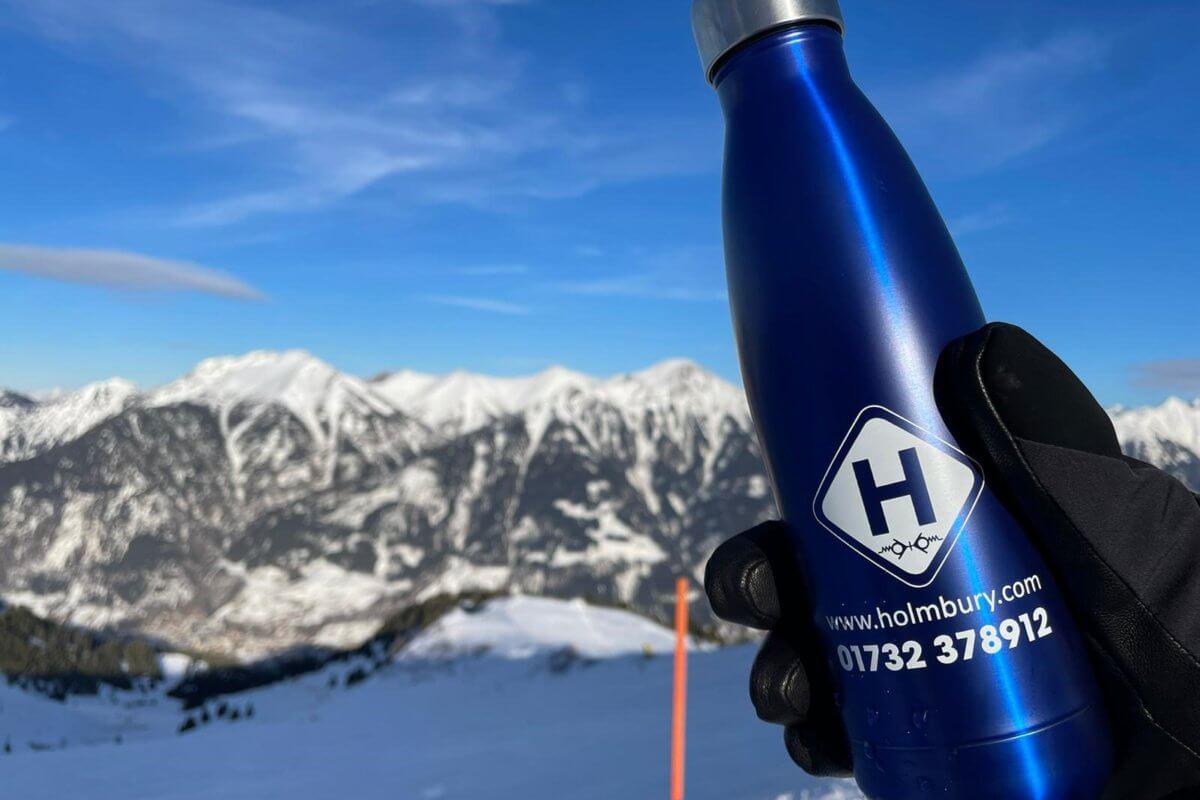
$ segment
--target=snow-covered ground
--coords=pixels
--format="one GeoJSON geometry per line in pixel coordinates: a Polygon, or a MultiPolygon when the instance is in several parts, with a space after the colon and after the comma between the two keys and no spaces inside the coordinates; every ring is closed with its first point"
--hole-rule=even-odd
{"type": "MultiPolygon", "coordinates": [[[[8,726],[13,752],[0,757],[5,797],[185,800],[287,798],[306,800],[337,798],[405,800],[512,798],[523,800],[650,798],[666,796],[671,674],[670,655],[644,655],[665,650],[670,632],[618,612],[553,601],[510,600],[493,603],[478,613],[456,612],[418,638],[404,656],[348,687],[346,679],[369,662],[343,663],[293,681],[229,698],[231,708],[254,708],[253,719],[218,718],[210,703],[211,722],[183,735],[174,732],[186,715],[161,695],[138,699],[134,693],[57,704],[7,687],[0,690],[0,737],[8,726]],[[39,726],[39,746],[56,749],[35,751],[28,746],[29,725],[39,726]],[[564,644],[591,658],[563,658],[564,644]]],[[[690,662],[688,798],[719,800],[845,800],[860,797],[847,783],[810,779],[789,763],[778,731],[757,721],[746,698],[746,677],[754,651],[749,648],[693,652],[690,662]]]]}
{"type": "Polygon", "coordinates": [[[406,647],[402,655],[407,661],[443,659],[447,656],[484,653],[510,660],[525,659],[570,648],[578,656],[588,659],[602,659],[638,654],[671,654],[674,647],[674,633],[649,620],[618,610],[590,606],[579,600],[572,601],[526,596],[495,601],[476,611],[457,609],[444,616],[406,647]]]}

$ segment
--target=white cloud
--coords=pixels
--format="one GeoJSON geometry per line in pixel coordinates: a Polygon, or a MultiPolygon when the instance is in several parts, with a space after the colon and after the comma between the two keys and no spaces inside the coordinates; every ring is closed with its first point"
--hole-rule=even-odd
{"type": "Polygon", "coordinates": [[[119,251],[52,248],[24,245],[0,244],[0,269],[61,281],[128,290],[198,292],[245,300],[260,300],[265,298],[261,292],[230,274],[185,262],[158,259],[135,253],[119,251]]]}
{"type": "Polygon", "coordinates": [[[420,299],[429,303],[485,312],[508,315],[525,315],[529,313],[529,309],[525,306],[502,300],[492,298],[468,296],[448,295],[425,295],[420,299]]]}
{"type": "Polygon", "coordinates": [[[531,1],[529,0],[417,0],[425,5],[437,7],[452,7],[509,6],[522,5],[531,1]]]}
{"type": "Polygon", "coordinates": [[[723,290],[706,289],[673,282],[663,276],[639,273],[627,275],[557,283],[551,287],[565,294],[601,297],[628,297],[682,301],[687,302],[725,302],[728,294],[723,290]]]}
{"type": "Polygon", "coordinates": [[[999,205],[994,205],[950,219],[948,225],[952,234],[959,237],[963,237],[1005,226],[1011,223],[1012,219],[1007,207],[999,205]]]}
{"type": "Polygon", "coordinates": [[[691,244],[650,248],[635,245],[617,252],[588,245],[575,249],[575,254],[587,260],[587,267],[576,277],[542,284],[540,288],[562,294],[586,297],[634,298],[695,303],[727,302],[722,250],[719,246],[691,244]]]}
{"type": "Polygon", "coordinates": [[[455,274],[466,276],[480,277],[497,276],[512,276],[528,274],[530,270],[527,266],[515,264],[498,264],[496,265],[483,265],[464,267],[453,270],[455,274]]]}
{"type": "Polygon", "coordinates": [[[1200,359],[1184,358],[1143,363],[1134,366],[1134,381],[1136,386],[1160,389],[1181,393],[1191,396],[1200,395],[1200,359]]]}
{"type": "Polygon", "coordinates": [[[248,167],[242,187],[181,210],[177,222],[197,226],[227,225],[264,214],[301,213],[324,208],[372,190],[390,190],[393,203],[413,205],[452,203],[499,209],[530,200],[577,196],[600,186],[651,176],[690,173],[713,163],[685,146],[695,125],[678,120],[596,118],[583,103],[566,102],[581,89],[565,78],[558,83],[533,67],[528,56],[506,45],[501,34],[501,7],[523,4],[501,0],[432,0],[396,4],[366,3],[353,6],[291,5],[285,12],[212,0],[108,0],[103,3],[80,3],[73,0],[12,0],[39,33],[108,60],[132,63],[141,79],[164,85],[191,110],[206,109],[206,121],[222,128],[196,135],[211,147],[232,150],[248,167]]]}
{"type": "Polygon", "coordinates": [[[942,173],[961,174],[977,173],[992,169],[1046,146],[1070,131],[1086,113],[1088,81],[1103,74],[1111,50],[1110,41],[1092,33],[1080,32],[1054,36],[1032,46],[1000,50],[985,54],[949,73],[914,82],[902,88],[872,92],[885,116],[894,123],[903,141],[912,148],[921,166],[931,166],[942,173]]]}

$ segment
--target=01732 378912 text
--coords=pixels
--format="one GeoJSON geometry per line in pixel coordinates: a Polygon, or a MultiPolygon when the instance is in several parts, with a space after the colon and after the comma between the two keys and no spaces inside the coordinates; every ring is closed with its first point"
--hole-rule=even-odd
{"type": "Polygon", "coordinates": [[[927,650],[925,642],[915,639],[897,643],[838,645],[837,650],[838,661],[842,669],[848,672],[866,672],[915,670],[929,667],[929,656],[944,665],[973,660],[981,655],[990,656],[1046,638],[1054,633],[1046,608],[1039,607],[1031,612],[1004,619],[995,624],[987,624],[977,628],[967,628],[951,634],[939,635],[932,640],[932,650],[927,650]]]}

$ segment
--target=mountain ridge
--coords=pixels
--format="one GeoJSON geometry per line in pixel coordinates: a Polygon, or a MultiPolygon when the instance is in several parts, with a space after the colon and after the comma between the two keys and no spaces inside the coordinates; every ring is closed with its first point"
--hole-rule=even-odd
{"type": "MultiPolygon", "coordinates": [[[[668,621],[675,576],[701,577],[706,556],[728,535],[776,514],[742,390],[691,361],[672,359],[635,372],[600,378],[559,368],[512,379],[459,372],[441,376],[399,371],[364,381],[301,351],[256,351],[242,356],[207,359],[186,375],[147,393],[115,380],[39,402],[0,405],[0,594],[44,616],[93,628],[141,632],[190,647],[256,657],[304,643],[338,647],[358,642],[392,611],[436,596],[478,591],[589,598],[668,621]]],[[[1171,401],[1159,407],[1111,411],[1125,450],[1200,486],[1200,404],[1171,401]]]]}
{"type": "Polygon", "coordinates": [[[1164,468],[1189,485],[1194,491],[1200,489],[1200,399],[1189,402],[1177,397],[1171,397],[1158,406],[1111,410],[1110,413],[1122,447],[1128,455],[1164,468]]]}
{"type": "Polygon", "coordinates": [[[368,382],[342,373],[304,352],[256,353],[208,361],[162,388],[82,409],[80,417],[96,423],[79,435],[46,436],[0,467],[0,592],[42,614],[95,627],[141,631],[189,646],[255,655],[305,642],[339,645],[354,641],[391,610],[434,595],[475,589],[589,597],[666,618],[670,582],[681,568],[693,572],[726,531],[772,512],[741,391],[695,364],[677,361],[604,380],[556,369],[525,379],[453,378],[468,394],[460,413],[420,418],[420,402],[401,409],[368,382]]]}

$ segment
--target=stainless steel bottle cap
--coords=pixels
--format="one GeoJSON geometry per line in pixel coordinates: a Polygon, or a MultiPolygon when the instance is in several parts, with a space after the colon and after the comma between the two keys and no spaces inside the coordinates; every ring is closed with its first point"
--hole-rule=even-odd
{"type": "Polygon", "coordinates": [[[694,0],[692,10],[693,28],[707,78],[712,81],[714,68],[723,56],[745,41],[772,29],[803,21],[828,21],[844,31],[844,23],[837,0],[694,0]]]}

